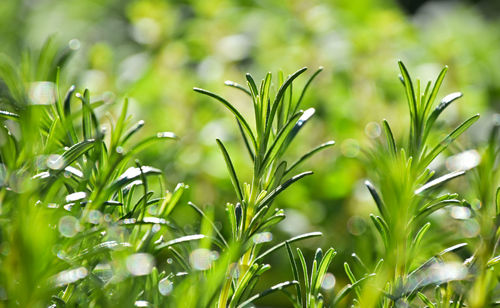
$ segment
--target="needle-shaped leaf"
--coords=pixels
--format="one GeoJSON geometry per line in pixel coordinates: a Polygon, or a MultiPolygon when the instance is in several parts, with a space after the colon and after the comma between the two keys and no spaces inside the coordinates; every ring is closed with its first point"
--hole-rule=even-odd
{"type": "Polygon", "coordinates": [[[119,221],[118,222],[119,225],[127,226],[144,225],[153,225],[157,224],[159,225],[166,226],[174,230],[178,229],[177,228],[172,222],[161,218],[153,217],[145,217],[141,220],[137,220],[136,218],[131,218],[123,219],[119,221]]]}
{"type": "Polygon", "coordinates": [[[269,120],[266,126],[264,138],[264,140],[267,140],[270,134],[274,119],[276,115],[276,112],[279,106],[282,102],[282,99],[287,89],[293,81],[295,79],[307,69],[308,68],[304,67],[296,72],[289,76],[281,86],[278,91],[272,104],[272,105],[269,116],[269,120]]]}
{"type": "Polygon", "coordinates": [[[500,187],[498,187],[496,191],[495,201],[496,207],[496,214],[497,216],[500,215],[500,187]]]}
{"type": "Polygon", "coordinates": [[[447,248],[441,251],[441,252],[437,255],[442,256],[450,252],[455,251],[459,249],[468,245],[467,243],[461,243],[454,245],[447,248]]]}
{"type": "Polygon", "coordinates": [[[460,125],[453,131],[448,135],[437,145],[421,160],[420,165],[422,167],[426,167],[443,151],[457,138],[479,119],[480,115],[475,115],[465,121],[460,125]]]}
{"type": "Polygon", "coordinates": [[[73,263],[79,260],[88,259],[99,254],[104,253],[110,251],[131,247],[131,244],[127,242],[107,241],[106,241],[85,249],[83,250],[77,255],[70,259],[73,263]]]}
{"type": "Polygon", "coordinates": [[[8,119],[11,120],[15,120],[19,119],[20,116],[19,115],[15,113],[2,110],[0,110],[0,118],[8,119]]]}
{"type": "Polygon", "coordinates": [[[267,206],[263,206],[252,218],[249,224],[248,225],[247,229],[251,231],[255,231],[258,226],[260,221],[265,215],[266,214],[269,207],[267,206]]]}
{"type": "Polygon", "coordinates": [[[223,236],[220,232],[219,230],[212,220],[197,206],[193,203],[192,202],[188,202],[188,205],[192,207],[199,215],[207,221],[216,233],[217,235],[224,244],[227,248],[228,246],[228,244],[223,236]]]}
{"type": "Polygon", "coordinates": [[[254,96],[258,96],[259,94],[259,92],[256,84],[255,81],[251,75],[252,74],[247,73],[245,77],[246,77],[248,85],[249,85],[250,91],[254,96]]]}
{"type": "Polygon", "coordinates": [[[249,285],[249,283],[257,272],[259,268],[259,264],[253,264],[253,265],[249,267],[238,282],[237,286],[234,292],[230,302],[229,307],[234,307],[239,301],[244,292],[249,285]]]}
{"type": "MultiPolygon", "coordinates": [[[[139,217],[143,218],[147,207],[147,203],[148,199],[152,196],[153,192],[149,193],[148,190],[148,182],[146,176],[144,172],[145,171],[140,163],[138,159],[136,159],[135,162],[136,165],[138,170],[139,170],[140,174],[141,181],[143,185],[143,195],[141,198],[143,202],[143,208],[141,213],[139,217]]],[[[135,210],[141,200],[139,200],[132,210],[132,216],[135,212],[135,210]]]]}
{"type": "Polygon", "coordinates": [[[500,262],[500,255],[495,257],[494,257],[488,260],[487,265],[489,267],[490,267],[494,266],[500,262]]]}
{"type": "Polygon", "coordinates": [[[236,220],[235,208],[234,204],[230,203],[227,203],[226,206],[226,212],[228,219],[229,223],[231,227],[232,234],[232,238],[236,238],[238,233],[238,226],[236,220]]]}
{"type": "MultiPolygon", "coordinates": [[[[248,86],[250,91],[254,109],[254,115],[256,127],[256,144],[261,142],[260,138],[264,129],[265,124],[263,119],[262,112],[263,107],[261,103],[261,97],[254,79],[248,72],[246,76],[248,86]]],[[[257,151],[257,148],[254,149],[257,151]]]]}
{"type": "Polygon", "coordinates": [[[421,243],[423,237],[428,230],[430,228],[431,224],[430,222],[427,222],[422,228],[418,231],[413,240],[411,245],[412,249],[416,249],[420,244],[420,241],[421,243]]]}
{"type": "Polygon", "coordinates": [[[365,183],[365,185],[368,189],[378,208],[380,213],[385,216],[387,213],[386,208],[382,200],[373,184],[368,180],[366,180],[365,183]]]}
{"type": "Polygon", "coordinates": [[[126,154],[126,156],[131,156],[141,151],[151,145],[152,143],[160,141],[167,139],[171,140],[175,140],[179,138],[173,133],[171,132],[160,132],[153,136],[144,139],[130,148],[129,150],[126,154]]]}
{"type": "Polygon", "coordinates": [[[259,154],[265,158],[262,161],[261,168],[266,168],[270,164],[271,164],[278,154],[281,147],[292,130],[298,119],[303,115],[303,111],[299,111],[299,112],[290,117],[290,119],[279,129],[277,134],[266,153],[267,146],[261,146],[259,154]]]}
{"type": "Polygon", "coordinates": [[[222,142],[218,139],[216,139],[216,141],[222,154],[223,154],[227,169],[228,169],[232,183],[238,198],[241,202],[243,199],[243,195],[240,184],[234,166],[228,153],[225,147],[222,142]]]}
{"type": "Polygon", "coordinates": [[[206,236],[202,234],[192,234],[194,235],[189,235],[180,237],[163,243],[161,243],[154,248],[158,250],[162,249],[166,247],[173,246],[183,243],[204,239],[206,236]]]}
{"type": "Polygon", "coordinates": [[[415,189],[415,194],[420,194],[425,191],[445,183],[457,177],[461,176],[465,174],[465,171],[455,171],[435,179],[427,183],[416,190],[415,189]]]}
{"type": "Polygon", "coordinates": [[[235,214],[236,222],[238,229],[238,230],[242,230],[242,225],[244,222],[244,218],[243,220],[244,213],[242,207],[240,203],[237,203],[235,207],[235,214]]]}
{"type": "MultiPolygon", "coordinates": [[[[279,152],[281,147],[296,124],[295,121],[299,119],[303,113],[299,112],[290,118],[288,122],[279,130],[275,138],[264,157],[261,168],[265,168],[275,159],[279,152]]],[[[262,147],[260,153],[260,154],[264,154],[265,148],[266,147],[262,147]]]]}
{"type": "Polygon", "coordinates": [[[454,101],[463,96],[461,92],[454,92],[444,97],[439,104],[430,115],[425,124],[424,137],[423,137],[425,141],[426,136],[427,137],[431,130],[435,122],[444,109],[445,109],[454,101]]]}
{"type": "Polygon", "coordinates": [[[239,308],[250,307],[251,303],[256,300],[270,294],[283,289],[287,287],[292,286],[299,283],[296,281],[286,281],[288,282],[284,282],[277,284],[270,288],[260,293],[253,296],[241,304],[236,307],[239,308]]]}
{"type": "Polygon", "coordinates": [[[251,96],[251,92],[243,86],[235,82],[228,80],[223,83],[228,86],[233,87],[242,91],[248,95],[251,96]]]}
{"type": "Polygon", "coordinates": [[[429,285],[438,285],[453,281],[462,280],[466,278],[468,270],[462,263],[449,263],[440,261],[434,262],[416,272],[411,273],[413,279],[408,279],[408,282],[393,295],[394,299],[398,299],[412,294],[416,291],[421,289],[429,285]],[[437,272],[441,274],[438,275],[434,274],[437,272]]]}
{"type": "Polygon", "coordinates": [[[294,176],[280,185],[272,191],[263,199],[259,205],[259,209],[264,206],[272,202],[277,195],[278,195],[288,187],[295,182],[306,176],[313,174],[311,171],[307,171],[294,176]]]}
{"type": "Polygon", "coordinates": [[[63,161],[63,169],[72,163],[95,146],[95,140],[91,139],[89,139],[80,142],[72,146],[61,155],[58,159],[62,159],[63,161]]]}
{"type": "Polygon", "coordinates": [[[310,289],[310,293],[308,297],[308,301],[307,301],[310,306],[314,306],[315,305],[311,302],[316,299],[315,298],[317,294],[314,293],[315,284],[317,279],[317,270],[318,262],[316,258],[315,258],[312,263],[311,270],[311,277],[310,284],[311,288],[310,289]]]}
{"type": "Polygon", "coordinates": [[[250,139],[252,144],[254,147],[254,149],[257,149],[257,145],[256,140],[254,136],[248,123],[237,109],[231,104],[226,100],[218,95],[206,90],[198,88],[194,88],[194,91],[204,94],[213,98],[214,98],[220,102],[228,109],[229,109],[242,125],[245,131],[250,139]]]}
{"type": "Polygon", "coordinates": [[[344,269],[346,274],[351,282],[351,283],[355,283],[357,280],[354,275],[348,263],[346,262],[344,262],[344,269]]]}
{"type": "Polygon", "coordinates": [[[330,248],[324,255],[318,267],[318,273],[317,278],[315,284],[313,288],[313,294],[315,294],[320,291],[319,290],[323,281],[323,279],[327,271],[330,264],[337,253],[333,248],[330,248]]]}
{"type": "Polygon", "coordinates": [[[405,87],[406,95],[408,100],[410,112],[411,117],[414,118],[414,122],[418,122],[417,114],[416,97],[414,91],[413,85],[409,74],[407,69],[403,63],[402,61],[398,61],[398,63],[403,79],[403,83],[405,87]]]}
{"type": "Polygon", "coordinates": [[[375,274],[373,273],[361,278],[354,283],[346,285],[342,290],[338,292],[333,301],[333,307],[336,307],[337,304],[348,295],[350,291],[357,287],[366,280],[375,276],[375,274]]]}
{"type": "Polygon", "coordinates": [[[96,134],[99,132],[97,119],[90,105],[90,94],[88,90],[89,89],[85,89],[83,95],[79,93],[75,95],[81,100],[82,104],[82,125],[83,135],[84,139],[88,139],[92,137],[92,129],[94,125],[94,131],[96,134]]]}
{"type": "Polygon", "coordinates": [[[445,199],[447,200],[440,201],[432,204],[423,209],[419,210],[418,214],[412,220],[412,221],[418,218],[423,218],[438,210],[447,206],[453,205],[456,206],[464,206],[463,202],[459,200],[455,199],[445,199]]]}
{"type": "Polygon", "coordinates": [[[463,247],[467,246],[467,243],[460,243],[449,247],[432,257],[427,260],[409,274],[408,273],[408,278],[409,280],[413,278],[413,276],[424,270],[429,268],[433,265],[437,263],[442,262],[440,260],[442,256],[450,252],[455,251],[463,247]]]}
{"type": "Polygon", "coordinates": [[[278,166],[275,171],[274,175],[269,179],[269,182],[267,186],[266,185],[266,190],[276,188],[281,182],[286,173],[287,164],[286,161],[282,161],[278,166]]]}
{"type": "Polygon", "coordinates": [[[120,143],[122,145],[123,145],[136,133],[144,126],[145,122],[142,120],[140,120],[129,129],[125,134],[120,143]]]}
{"type": "Polygon", "coordinates": [[[168,216],[172,211],[178,202],[187,186],[183,183],[178,183],[170,197],[165,199],[160,208],[158,212],[160,217],[168,217],[168,216]]]}
{"type": "Polygon", "coordinates": [[[25,82],[22,81],[21,75],[16,65],[13,60],[4,54],[0,54],[0,78],[14,99],[24,105],[28,102],[27,93],[25,87],[24,89],[25,82]]]}
{"type": "Polygon", "coordinates": [[[449,66],[445,66],[441,71],[433,86],[432,91],[431,91],[426,103],[425,110],[425,114],[427,114],[431,107],[434,101],[441,86],[449,66]]]}
{"type": "Polygon", "coordinates": [[[249,141],[247,136],[244,131],[242,126],[238,119],[236,117],[236,120],[239,130],[244,142],[246,148],[253,163],[255,160],[255,155],[252,149],[249,141]]]}
{"type": "Polygon", "coordinates": [[[269,228],[285,219],[286,217],[283,211],[281,210],[274,214],[270,217],[261,222],[255,231],[254,231],[249,235],[251,236],[256,233],[264,231],[269,228]]]}
{"type": "MultiPolygon", "coordinates": [[[[152,191],[150,191],[146,193],[147,189],[147,184],[143,185],[144,192],[142,196],[137,200],[132,209],[132,211],[131,211],[124,216],[128,218],[131,217],[133,217],[136,210],[142,202],[143,206],[143,210],[144,209],[146,208],[148,204],[148,199],[155,193],[152,191]]],[[[143,176],[141,173],[141,178],[143,178],[143,176]]],[[[145,182],[143,181],[142,181],[143,183],[145,182]]]]}
{"type": "MultiPolygon", "coordinates": [[[[344,264],[344,269],[346,274],[351,282],[352,285],[355,285],[358,280],[357,280],[348,263],[346,261],[344,264]]],[[[359,299],[360,296],[360,293],[357,287],[354,287],[354,289],[359,299]]]]}
{"type": "Polygon", "coordinates": [[[281,156],[282,154],[288,147],[297,134],[315,113],[315,109],[314,108],[310,108],[305,111],[304,112],[293,127],[291,131],[286,136],[286,138],[282,145],[281,145],[279,149],[278,156],[281,156]]]}
{"type": "Polygon", "coordinates": [[[141,168],[133,167],[128,168],[122,175],[109,186],[109,190],[113,192],[128,184],[140,179],[144,176],[156,175],[161,174],[161,170],[148,166],[141,166],[141,168]]]}
{"type": "Polygon", "coordinates": [[[254,259],[254,263],[263,258],[269,254],[280,248],[284,246],[286,242],[291,243],[309,238],[321,236],[323,234],[320,232],[309,232],[311,233],[307,233],[296,236],[289,239],[278,244],[267,250],[254,259]]]}
{"type": "Polygon", "coordinates": [[[316,147],[305,154],[296,161],[286,170],[285,175],[292,171],[297,167],[315,154],[325,149],[334,145],[335,145],[335,141],[332,140],[324,143],[316,147]]]}
{"type": "Polygon", "coordinates": [[[385,247],[388,248],[389,246],[389,232],[388,227],[386,223],[380,216],[376,216],[372,214],[370,214],[370,218],[374,224],[380,235],[383,241],[385,247]]]}
{"type": "Polygon", "coordinates": [[[269,95],[272,77],[272,75],[269,71],[262,83],[260,94],[261,107],[262,113],[261,118],[262,122],[266,125],[268,125],[269,118],[270,114],[270,100],[269,95]]]}
{"type": "Polygon", "coordinates": [[[306,92],[308,88],[314,79],[323,71],[323,67],[319,67],[308,80],[305,85],[297,102],[293,110],[293,112],[292,114],[296,113],[299,109],[306,92]]]}
{"type": "Polygon", "coordinates": [[[111,135],[111,146],[113,147],[117,147],[120,139],[122,136],[124,128],[126,124],[129,101],[128,98],[125,98],[121,109],[120,116],[119,116],[111,135]]]}
{"type": "Polygon", "coordinates": [[[170,246],[166,249],[172,254],[174,261],[175,259],[183,269],[184,271],[189,272],[191,269],[191,267],[188,260],[177,250],[174,247],[170,246]]]}
{"type": "Polygon", "coordinates": [[[383,127],[385,134],[387,142],[387,145],[391,154],[396,155],[396,151],[397,151],[395,140],[391,129],[388,122],[384,119],[383,122],[383,127]]]}
{"type": "Polygon", "coordinates": [[[431,302],[432,301],[428,299],[423,293],[419,292],[417,292],[417,295],[422,302],[430,308],[435,308],[436,306],[431,302]]]}
{"type": "Polygon", "coordinates": [[[73,85],[72,85],[67,92],[65,97],[64,100],[63,106],[64,110],[64,114],[67,118],[71,113],[71,100],[72,96],[76,89],[77,88],[73,85]]]}
{"type": "Polygon", "coordinates": [[[309,277],[308,273],[307,266],[304,256],[300,248],[297,248],[297,253],[299,257],[299,260],[301,264],[302,271],[304,279],[303,281],[305,286],[305,296],[304,300],[305,302],[307,301],[307,297],[309,293],[310,288],[309,281],[309,277]]]}
{"type": "Polygon", "coordinates": [[[442,201],[456,199],[458,196],[458,194],[456,194],[446,193],[446,194],[436,197],[433,198],[426,203],[422,206],[421,206],[419,210],[422,210],[434,204],[442,201]]]}
{"type": "MultiPolygon", "coordinates": [[[[285,242],[286,247],[292,270],[294,280],[296,281],[300,281],[300,277],[299,277],[297,264],[295,260],[294,256],[289,243],[285,242]]],[[[296,288],[297,298],[298,301],[300,306],[302,306],[302,295],[300,283],[296,284],[296,288]]]]}

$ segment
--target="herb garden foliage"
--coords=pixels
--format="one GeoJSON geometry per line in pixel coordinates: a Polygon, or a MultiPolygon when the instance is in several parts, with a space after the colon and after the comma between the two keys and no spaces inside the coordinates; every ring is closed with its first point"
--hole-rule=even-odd
{"type": "Polygon", "coordinates": [[[230,81],[225,84],[246,94],[253,107],[253,118],[246,117],[223,97],[204,89],[193,89],[224,106],[235,119],[252,166],[251,178],[245,179],[235,167],[223,141],[216,140],[234,188],[234,199],[227,203],[221,231],[215,224],[215,211],[180,199],[187,185],[179,183],[172,192],[166,190],[160,168],[143,165],[133,156],[152,143],[177,139],[173,133],[167,131],[134,143],[133,137],[144,125],[143,120],[133,124],[127,112],[128,100],[124,99],[119,117],[101,117],[96,109],[105,107],[103,101],[92,99],[89,90],[62,89],[59,70],[69,55],[48,41],[38,53],[26,53],[21,64],[3,57],[0,62],[2,111],[1,116],[0,264],[0,301],[5,307],[132,307],[248,307],[270,293],[279,292],[288,298],[293,307],[332,307],[353,305],[359,307],[484,307],[494,303],[498,274],[495,266],[500,260],[496,252],[500,233],[496,217],[500,210],[500,191],[498,187],[498,126],[493,127],[487,146],[479,146],[481,164],[467,176],[481,205],[476,207],[454,193],[443,190],[445,183],[465,174],[461,171],[435,176],[429,165],[480,117],[473,115],[439,141],[434,141],[437,120],[446,107],[461,96],[459,92],[447,95],[436,106],[435,101],[447,69],[442,70],[435,82],[421,87],[420,81],[412,81],[406,67],[400,62],[401,78],[410,113],[410,129],[407,138],[396,139],[388,122],[382,121],[386,139],[369,152],[366,159],[370,180],[365,183],[379,211],[370,217],[384,249],[372,248],[376,258],[373,269],[354,254],[354,264],[344,263],[345,272],[351,283],[333,293],[323,294],[322,285],[337,252],[332,248],[325,251],[318,249],[310,261],[297,246],[303,240],[322,235],[318,232],[306,233],[269,246],[270,231],[285,218],[284,210],[273,207],[274,199],[312,172],[299,172],[298,167],[314,154],[333,145],[333,141],[323,143],[292,162],[285,159],[285,153],[298,133],[314,114],[314,108],[302,110],[302,100],[311,82],[322,70],[314,71],[299,92],[292,85],[307,69],[301,69],[287,77],[281,72],[275,79],[269,72],[259,84],[248,73],[246,87],[230,81]],[[459,242],[441,252],[422,249],[422,240],[431,227],[429,216],[447,206],[468,207],[480,227],[479,238],[468,243],[459,242]],[[263,274],[271,270],[268,260],[275,253],[287,254],[290,262],[290,279],[259,292],[255,287],[263,274]],[[179,206],[190,206],[199,216],[199,233],[188,233],[172,219],[171,213],[179,206]],[[55,95],[44,104],[33,101],[27,86],[53,86],[55,95]],[[449,259],[459,249],[469,256],[460,261],[449,259]]]}

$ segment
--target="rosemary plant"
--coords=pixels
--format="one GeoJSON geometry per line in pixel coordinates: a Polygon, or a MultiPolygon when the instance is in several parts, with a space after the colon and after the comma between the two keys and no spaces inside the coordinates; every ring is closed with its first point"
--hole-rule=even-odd
{"type": "Polygon", "coordinates": [[[463,294],[463,298],[467,298],[466,303],[468,307],[485,307],[498,305],[498,298],[495,289],[498,284],[498,276],[496,267],[500,261],[500,256],[498,256],[498,245],[500,241],[500,228],[498,220],[500,213],[500,170],[498,164],[500,149],[499,132],[500,126],[497,121],[492,128],[486,146],[479,147],[480,163],[471,173],[471,183],[473,184],[475,201],[471,207],[472,217],[477,223],[479,227],[479,235],[477,239],[471,239],[471,246],[473,250],[473,255],[464,262],[469,267],[469,272],[474,273],[474,278],[472,281],[471,286],[467,288],[469,294],[463,294]]]}
{"type": "MultiPolygon", "coordinates": [[[[446,73],[447,67],[442,70],[434,83],[429,82],[422,88],[419,80],[414,83],[403,63],[399,62],[402,83],[404,87],[408,103],[410,118],[410,127],[407,143],[397,143],[388,122],[384,120],[383,127],[386,138],[385,146],[381,145],[370,153],[370,165],[371,175],[376,184],[366,181],[366,185],[376,204],[379,214],[371,215],[371,219],[383,242],[385,248],[377,265],[373,270],[377,274],[375,279],[359,292],[359,307],[388,307],[409,305],[419,291],[427,286],[465,277],[456,277],[452,274],[434,279],[428,268],[438,256],[462,246],[452,247],[435,256],[423,264],[416,264],[416,257],[422,250],[419,244],[430,227],[427,217],[437,210],[450,205],[459,206],[468,206],[458,199],[458,195],[449,193],[439,194],[441,186],[451,180],[464,174],[462,170],[436,177],[429,164],[478,119],[479,115],[472,116],[436,144],[431,141],[430,135],[435,129],[435,123],[441,113],[453,102],[463,95],[458,92],[445,96],[437,106],[433,107],[437,95],[446,73]]],[[[349,275],[352,281],[356,281],[354,275],[349,275]]]]}
{"type": "Polygon", "coordinates": [[[413,81],[402,61],[399,66],[409,108],[410,126],[407,136],[396,138],[388,122],[382,122],[385,139],[366,155],[369,180],[366,185],[377,207],[377,213],[370,216],[382,250],[374,251],[374,260],[365,263],[356,253],[352,263],[343,263],[349,285],[325,293],[322,286],[334,279],[329,268],[338,251],[318,249],[309,262],[302,249],[294,246],[301,240],[321,236],[320,232],[306,233],[272,244],[271,233],[285,218],[285,210],[275,207],[275,200],[296,182],[313,173],[298,171],[302,164],[313,155],[333,145],[333,140],[319,145],[292,162],[287,161],[289,147],[299,132],[315,113],[315,108],[301,109],[307,90],[322,69],[315,70],[299,90],[293,84],[307,69],[303,68],[285,78],[281,71],[275,79],[269,72],[259,84],[248,73],[246,87],[228,80],[225,84],[247,95],[253,107],[253,117],[246,117],[233,104],[217,94],[198,88],[193,89],[222,104],[234,117],[251,165],[251,177],[244,179],[222,140],[215,140],[234,189],[234,199],[226,204],[222,227],[218,227],[215,207],[201,207],[181,199],[188,185],[179,182],[172,192],[168,191],[160,169],[143,165],[134,156],[157,141],[178,139],[172,132],[163,132],[135,142],[144,121],[131,122],[128,99],[120,100],[121,108],[114,117],[110,102],[91,96],[89,90],[66,85],[63,66],[72,54],[49,39],[40,50],[25,52],[20,64],[2,55],[0,60],[0,307],[204,307],[235,308],[252,307],[268,294],[279,292],[286,297],[294,308],[352,307],[426,307],[435,308],[490,307],[498,305],[499,223],[500,208],[499,125],[493,127],[487,144],[477,146],[478,165],[464,178],[473,189],[460,195],[443,189],[449,181],[466,174],[462,168],[442,175],[435,162],[480,116],[472,116],[439,140],[438,118],[448,106],[463,95],[457,91],[434,104],[447,70],[446,66],[434,82],[413,81]],[[424,247],[433,224],[446,220],[434,213],[449,207],[464,209],[479,228],[478,237],[468,239],[443,237],[429,247],[424,247]],[[268,257],[280,250],[290,261],[290,279],[267,288],[256,287],[264,273],[269,271],[268,257]],[[195,231],[177,223],[174,217],[180,206],[193,210],[200,219],[194,219],[195,231]]]}
{"type": "MultiPolygon", "coordinates": [[[[272,209],[272,204],[276,197],[288,188],[292,184],[313,172],[304,172],[293,175],[298,166],[314,154],[334,144],[333,140],[322,144],[305,154],[291,165],[282,157],[297,134],[315,113],[314,109],[301,110],[301,104],[307,89],[313,79],[321,72],[322,68],[318,69],[308,80],[302,90],[298,99],[294,99],[292,84],[295,79],[307,70],[302,68],[285,79],[281,72],[278,76],[278,91],[272,95],[272,76],[269,72],[258,87],[254,79],[250,74],[246,75],[248,88],[227,80],[226,85],[236,88],[249,96],[253,105],[255,125],[252,129],[249,122],[232,104],[223,98],[209,91],[197,88],[194,90],[218,100],[234,115],[253,166],[253,174],[250,183],[241,181],[230,157],[222,141],[216,140],[226,163],[237,198],[236,204],[228,203],[226,207],[227,218],[231,231],[230,243],[240,243],[240,251],[234,260],[238,264],[233,268],[228,270],[227,276],[218,299],[217,307],[244,307],[268,292],[249,297],[260,275],[269,269],[269,265],[263,263],[265,256],[288,243],[314,236],[318,236],[322,233],[317,232],[300,235],[262,252],[262,244],[256,237],[264,232],[268,232],[276,224],[286,218],[283,209],[272,209]]],[[[298,283],[296,280],[271,287],[272,292],[298,283]]]]}
{"type": "Polygon", "coordinates": [[[132,126],[127,112],[128,100],[124,101],[121,114],[116,122],[108,122],[110,130],[106,131],[94,110],[106,104],[101,100],[92,100],[88,90],[79,92],[72,85],[64,96],[61,91],[59,67],[68,54],[57,49],[50,39],[40,51],[26,55],[21,66],[4,57],[0,63],[2,87],[1,135],[4,141],[0,148],[2,173],[0,230],[3,247],[9,247],[1,257],[0,284],[5,296],[1,299],[6,306],[33,307],[58,307],[83,305],[88,306],[110,307],[118,305],[130,306],[137,302],[146,301],[158,305],[163,297],[158,287],[144,289],[144,284],[159,285],[167,272],[157,270],[168,265],[165,258],[157,258],[162,252],[161,247],[175,238],[177,246],[200,237],[184,237],[183,231],[167,219],[186,187],[180,183],[173,193],[163,192],[161,170],[132,161],[134,154],[156,141],[176,138],[173,133],[163,132],[132,145],[133,136],[145,124],[142,120],[132,126]],[[47,96],[30,97],[28,93],[47,90],[48,101],[36,101],[47,96]],[[151,178],[158,179],[155,183],[160,186],[160,195],[149,190],[151,178]],[[18,66],[31,68],[29,72],[19,70],[18,66]]]}

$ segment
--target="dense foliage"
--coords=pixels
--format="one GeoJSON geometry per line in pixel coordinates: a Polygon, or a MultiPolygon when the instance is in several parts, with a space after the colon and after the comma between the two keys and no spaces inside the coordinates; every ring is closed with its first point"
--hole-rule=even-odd
{"type": "Polygon", "coordinates": [[[0,307],[256,307],[491,307],[500,301],[498,278],[500,228],[499,117],[495,113],[500,95],[499,55],[500,33],[497,20],[485,18],[477,8],[459,4],[430,4],[407,17],[393,3],[382,1],[329,3],[320,1],[220,1],[214,6],[205,1],[76,1],[5,1],[0,7],[0,124],[0,307]]]}

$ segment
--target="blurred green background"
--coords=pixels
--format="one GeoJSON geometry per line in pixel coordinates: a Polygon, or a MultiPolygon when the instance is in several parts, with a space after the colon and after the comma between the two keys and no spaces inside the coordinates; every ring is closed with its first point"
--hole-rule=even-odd
{"type": "MultiPolygon", "coordinates": [[[[116,114],[125,97],[130,97],[135,122],[142,119],[146,122],[142,137],[160,131],[172,131],[181,137],[179,142],[156,145],[140,155],[142,163],[163,169],[171,189],[180,181],[192,186],[183,202],[190,200],[203,207],[214,206],[222,219],[223,204],[236,200],[222,159],[214,139],[221,138],[225,143],[238,169],[250,176],[250,165],[233,118],[219,104],[193,92],[192,87],[198,86],[219,94],[250,113],[251,102],[238,91],[224,86],[227,79],[244,84],[246,71],[259,81],[267,71],[291,73],[305,65],[314,71],[319,65],[325,68],[305,98],[302,106],[317,108],[316,118],[297,139],[291,153],[297,155],[324,141],[335,139],[336,146],[320,154],[303,167],[315,171],[316,175],[298,183],[277,201],[277,206],[286,208],[287,218],[274,233],[275,240],[308,231],[321,231],[326,235],[321,239],[302,243],[311,247],[334,247],[341,253],[334,262],[338,273],[337,280],[342,286],[346,279],[339,269],[353,251],[368,260],[374,240],[366,217],[374,205],[363,184],[365,174],[361,162],[364,152],[381,133],[379,122],[386,117],[398,137],[408,121],[404,93],[398,78],[397,59],[403,59],[413,75],[425,81],[435,78],[444,64],[451,67],[439,98],[452,91],[462,91],[465,98],[448,110],[446,119],[454,124],[467,115],[481,112],[482,118],[469,135],[471,139],[480,139],[482,129],[500,109],[500,8],[499,1],[436,1],[344,0],[330,1],[308,0],[175,1],[153,0],[138,1],[118,0],[3,0],[0,4],[0,51],[14,58],[20,58],[22,49],[39,48],[49,36],[74,51],[69,64],[63,71],[63,88],[74,83],[79,88],[89,88],[94,97],[104,98],[109,104],[101,109],[102,113],[116,114]]],[[[282,254],[269,261],[276,269],[263,284],[290,279],[286,255],[282,254]]],[[[198,225],[195,215],[187,209],[176,214],[193,229],[198,225]]],[[[278,296],[268,300],[284,300],[278,296]]]]}

